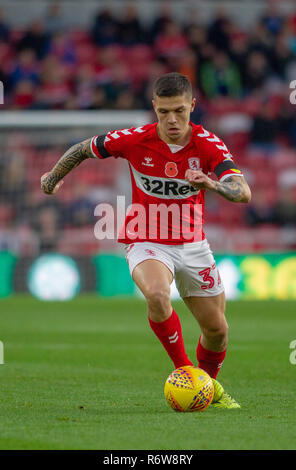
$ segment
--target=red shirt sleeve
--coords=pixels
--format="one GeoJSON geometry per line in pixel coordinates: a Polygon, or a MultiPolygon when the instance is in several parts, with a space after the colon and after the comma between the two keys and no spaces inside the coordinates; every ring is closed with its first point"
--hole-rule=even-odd
{"type": "Polygon", "coordinates": [[[135,127],[128,129],[114,130],[109,132],[105,135],[95,136],[91,139],[91,148],[93,155],[102,159],[112,156],[116,158],[124,158],[128,159],[129,151],[130,148],[133,144],[137,135],[138,135],[145,131],[140,127],[135,127]]]}
{"type": "Polygon", "coordinates": [[[214,172],[219,180],[221,181],[230,175],[242,175],[242,171],[238,169],[233,160],[233,157],[230,152],[228,148],[222,140],[214,134],[202,128],[202,132],[197,135],[201,139],[203,151],[207,165],[207,171],[210,173],[214,172]]]}

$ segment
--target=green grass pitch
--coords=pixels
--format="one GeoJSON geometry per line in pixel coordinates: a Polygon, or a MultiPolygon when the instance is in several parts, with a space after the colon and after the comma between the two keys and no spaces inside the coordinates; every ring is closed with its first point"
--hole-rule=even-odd
{"type": "MultiPolygon", "coordinates": [[[[228,392],[241,403],[241,410],[218,410],[211,407],[201,413],[178,413],[168,408],[163,395],[164,382],[173,367],[163,348],[150,329],[146,317],[146,306],[142,300],[122,299],[106,299],[86,295],[69,302],[41,302],[28,296],[15,296],[1,301],[1,328],[0,339],[4,344],[5,364],[0,366],[1,389],[0,394],[0,449],[15,449],[191,450],[216,449],[296,449],[295,426],[296,418],[295,395],[296,366],[290,363],[290,342],[296,338],[295,319],[295,302],[250,302],[229,301],[227,305],[227,317],[230,328],[230,343],[227,357],[218,377],[228,392]]],[[[173,303],[181,319],[187,352],[195,362],[195,351],[200,329],[182,301],[173,303]]]]}

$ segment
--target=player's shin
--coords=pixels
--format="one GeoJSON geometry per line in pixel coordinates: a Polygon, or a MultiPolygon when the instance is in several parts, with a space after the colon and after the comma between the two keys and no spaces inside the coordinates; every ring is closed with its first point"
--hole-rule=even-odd
{"type": "Polygon", "coordinates": [[[176,368],[187,365],[193,365],[186,353],[183,338],[180,320],[177,314],[173,308],[171,316],[165,320],[161,322],[157,322],[153,321],[150,317],[148,317],[151,328],[158,338],[163,345],[169,356],[173,362],[175,367],[176,368]]]}

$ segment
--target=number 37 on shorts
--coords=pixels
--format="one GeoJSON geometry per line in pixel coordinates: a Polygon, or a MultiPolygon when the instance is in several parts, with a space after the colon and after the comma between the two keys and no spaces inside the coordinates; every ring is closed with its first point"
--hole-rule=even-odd
{"type": "Polygon", "coordinates": [[[216,266],[216,263],[213,263],[211,267],[208,267],[199,271],[198,272],[199,277],[200,276],[202,284],[201,285],[201,289],[206,290],[211,289],[216,286],[220,286],[221,284],[221,279],[220,274],[216,266]]]}

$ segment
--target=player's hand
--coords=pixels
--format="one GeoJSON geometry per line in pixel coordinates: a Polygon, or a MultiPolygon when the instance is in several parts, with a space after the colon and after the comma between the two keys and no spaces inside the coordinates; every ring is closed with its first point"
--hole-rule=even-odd
{"type": "Polygon", "coordinates": [[[51,195],[56,193],[62,185],[64,182],[63,180],[59,181],[54,187],[50,177],[47,176],[51,173],[49,171],[41,176],[41,188],[45,194],[47,194],[51,195]]]}
{"type": "Polygon", "coordinates": [[[196,189],[206,189],[210,190],[214,188],[214,184],[213,180],[200,170],[194,170],[188,169],[185,174],[185,179],[196,189]]]}

